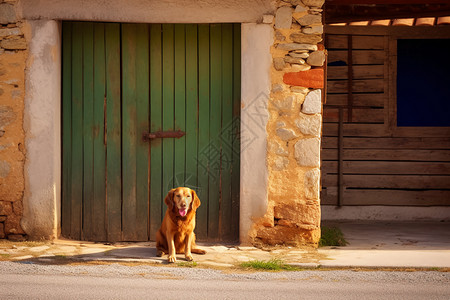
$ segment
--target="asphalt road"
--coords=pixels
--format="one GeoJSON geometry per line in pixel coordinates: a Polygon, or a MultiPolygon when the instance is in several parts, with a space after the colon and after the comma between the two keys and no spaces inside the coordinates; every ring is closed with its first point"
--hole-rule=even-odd
{"type": "Polygon", "coordinates": [[[46,265],[0,262],[0,299],[359,299],[450,299],[450,273],[437,271],[393,272],[371,271],[366,272],[344,271],[260,272],[255,273],[222,271],[204,269],[155,266],[129,266],[116,264],[108,265],[46,265]]]}

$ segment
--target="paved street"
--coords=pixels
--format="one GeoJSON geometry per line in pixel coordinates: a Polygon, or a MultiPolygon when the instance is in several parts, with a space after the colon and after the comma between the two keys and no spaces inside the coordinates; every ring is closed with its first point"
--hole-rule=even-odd
{"type": "Polygon", "coordinates": [[[349,270],[333,271],[263,272],[223,271],[208,269],[138,265],[109,264],[103,265],[41,265],[32,263],[0,262],[0,299],[171,299],[338,299],[450,299],[450,272],[431,271],[399,272],[374,271],[358,272],[349,270]]]}

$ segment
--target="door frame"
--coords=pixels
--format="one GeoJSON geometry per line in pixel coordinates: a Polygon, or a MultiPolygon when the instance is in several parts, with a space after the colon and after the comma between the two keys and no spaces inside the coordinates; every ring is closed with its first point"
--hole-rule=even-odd
{"type": "MultiPolygon", "coordinates": [[[[35,20],[26,22],[31,33],[28,37],[29,47],[28,67],[25,73],[27,85],[25,99],[24,124],[26,143],[24,210],[21,224],[31,238],[46,238],[51,239],[59,237],[61,229],[61,31],[61,22],[53,20],[35,20]]],[[[270,48],[273,43],[273,27],[269,24],[241,23],[241,155],[240,178],[240,220],[239,239],[242,244],[249,244],[249,235],[254,219],[262,217],[266,213],[268,200],[267,199],[268,173],[266,163],[267,132],[266,127],[269,116],[267,105],[270,93],[270,73],[271,59],[270,48]]]]}

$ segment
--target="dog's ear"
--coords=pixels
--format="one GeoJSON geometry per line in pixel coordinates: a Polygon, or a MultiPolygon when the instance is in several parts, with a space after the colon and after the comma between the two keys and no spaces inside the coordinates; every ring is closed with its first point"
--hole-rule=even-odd
{"type": "Polygon", "coordinates": [[[192,201],[192,209],[195,210],[201,205],[200,199],[198,197],[195,191],[191,189],[191,195],[193,200],[192,201]]]}
{"type": "Polygon", "coordinates": [[[171,189],[166,196],[164,200],[164,201],[168,207],[169,210],[171,211],[173,208],[174,203],[173,201],[173,197],[175,190],[176,189],[171,189]]]}

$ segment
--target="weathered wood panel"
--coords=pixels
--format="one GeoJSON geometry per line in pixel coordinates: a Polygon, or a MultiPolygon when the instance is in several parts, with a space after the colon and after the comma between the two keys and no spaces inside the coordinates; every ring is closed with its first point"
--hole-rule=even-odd
{"type": "MultiPolygon", "coordinates": [[[[386,52],[382,50],[355,50],[352,54],[352,61],[353,65],[383,65],[386,57],[386,52]]],[[[332,65],[338,62],[348,64],[348,50],[334,50],[328,52],[328,63],[332,65]]],[[[344,47],[345,49],[348,47],[344,47]]]]}
{"type": "MultiPolygon", "coordinates": [[[[371,79],[384,78],[384,65],[360,65],[358,66],[352,66],[352,76],[356,79],[371,79]]],[[[328,66],[327,71],[327,80],[342,79],[348,79],[348,66],[328,66]]]]}
{"type": "MultiPolygon", "coordinates": [[[[384,79],[358,79],[354,78],[352,82],[352,91],[355,93],[384,93],[384,79]]],[[[327,81],[327,93],[333,94],[334,93],[348,93],[348,80],[337,80],[335,81],[327,81]]]]}
{"type": "MultiPolygon", "coordinates": [[[[357,108],[353,108],[351,113],[352,115],[352,123],[384,123],[383,109],[371,109],[369,108],[365,109],[357,108]]],[[[326,108],[323,113],[323,118],[324,122],[335,122],[335,123],[339,122],[339,108],[326,108]]],[[[343,109],[343,114],[344,120],[348,120],[349,109],[343,109]]]]}
{"type": "MultiPolygon", "coordinates": [[[[384,36],[353,36],[352,39],[353,50],[368,49],[384,49],[384,36]]],[[[326,43],[327,43],[327,49],[348,49],[348,35],[328,35],[326,43]]]]}
{"type": "Polygon", "coordinates": [[[359,31],[358,35],[336,34],[327,34],[325,41],[328,50],[327,85],[327,99],[323,110],[322,167],[322,204],[329,205],[411,205],[415,206],[450,205],[450,128],[427,128],[410,127],[397,128],[389,121],[394,119],[396,104],[388,99],[395,97],[395,92],[388,80],[395,80],[396,72],[391,68],[396,66],[389,63],[389,57],[395,56],[396,47],[389,47],[389,37],[380,33],[372,36],[359,31]],[[351,49],[347,49],[351,38],[351,49]]]}
{"type": "MultiPolygon", "coordinates": [[[[450,174],[450,164],[443,162],[409,162],[387,161],[343,161],[343,174],[363,174],[374,175],[378,174],[395,175],[419,175],[423,174],[430,175],[446,175],[450,174]]],[[[338,161],[322,161],[322,170],[328,174],[338,174],[338,161]]]]}
{"type": "MultiPolygon", "coordinates": [[[[347,160],[388,161],[423,161],[446,162],[450,161],[450,150],[420,150],[416,149],[412,150],[390,149],[344,149],[342,153],[343,160],[347,160]]],[[[330,149],[324,148],[321,153],[323,161],[330,161],[338,159],[338,149],[330,149]]]]}
{"type": "MultiPolygon", "coordinates": [[[[393,206],[446,206],[450,205],[450,191],[446,190],[425,190],[421,191],[413,190],[376,190],[372,189],[362,190],[358,190],[346,189],[344,192],[344,197],[343,205],[370,205],[393,206]]],[[[324,189],[321,194],[321,201],[322,205],[337,205],[337,192],[328,189],[324,189]]]]}
{"type": "MultiPolygon", "coordinates": [[[[353,94],[352,96],[353,106],[356,107],[380,107],[380,108],[384,107],[386,95],[382,94],[372,94],[353,94]]],[[[346,93],[344,94],[327,94],[326,105],[325,103],[325,108],[332,106],[348,106],[348,94],[346,93]]]]}

